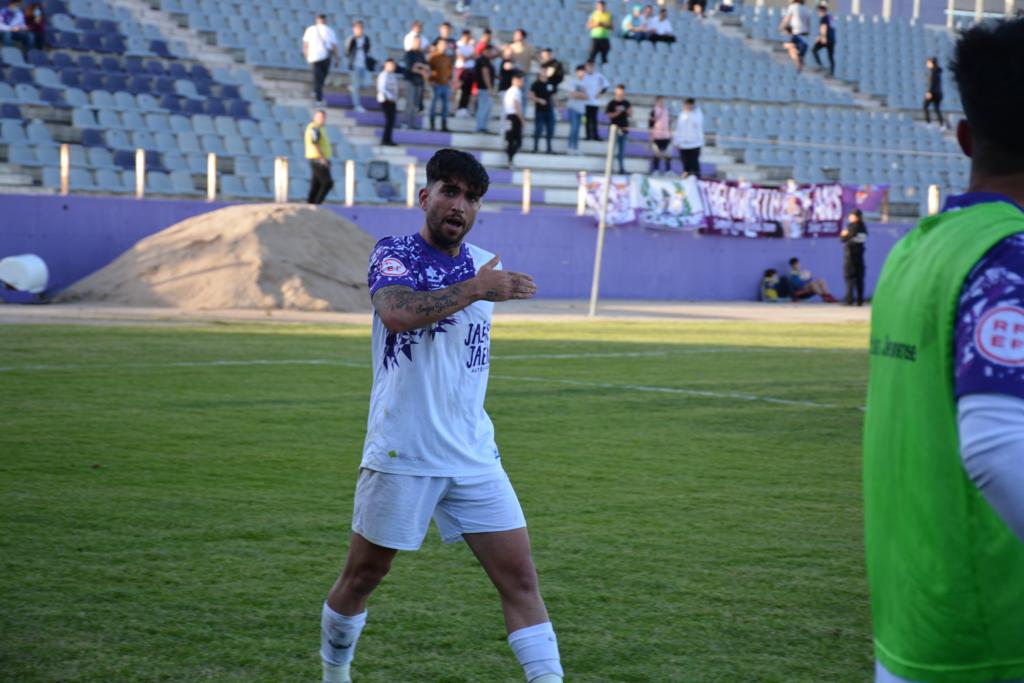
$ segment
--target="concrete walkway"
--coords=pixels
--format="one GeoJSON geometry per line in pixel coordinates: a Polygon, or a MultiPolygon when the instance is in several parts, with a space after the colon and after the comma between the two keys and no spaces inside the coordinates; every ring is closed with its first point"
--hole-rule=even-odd
{"type": "MultiPolygon", "coordinates": [[[[274,322],[310,324],[370,324],[370,313],[342,313],[281,310],[190,310],[167,308],[135,308],[62,304],[44,305],[0,305],[0,326],[7,324],[191,324],[213,322],[256,323],[274,322]]],[[[870,309],[813,303],[766,304],[739,302],[689,302],[609,300],[598,306],[598,319],[661,322],[739,321],[765,323],[823,323],[830,324],[867,323],[870,319],[870,309]]],[[[497,322],[535,321],[540,322],[581,321],[587,318],[588,303],[583,300],[560,300],[540,299],[499,304],[494,311],[497,322]]]]}

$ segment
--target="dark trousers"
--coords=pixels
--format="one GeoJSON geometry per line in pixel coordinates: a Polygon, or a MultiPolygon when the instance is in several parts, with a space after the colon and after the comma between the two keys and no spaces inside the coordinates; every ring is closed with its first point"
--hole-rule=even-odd
{"type": "Polygon", "coordinates": [[[596,61],[595,58],[599,54],[601,57],[601,63],[606,65],[608,58],[608,54],[610,50],[610,40],[607,38],[591,38],[591,46],[587,61],[596,61]]]}
{"type": "Polygon", "coordinates": [[[835,65],[834,58],[835,44],[832,42],[828,42],[824,43],[816,43],[812,49],[812,54],[818,66],[822,66],[822,63],[818,53],[822,50],[826,50],[828,58],[830,70],[830,74],[834,76],[835,65]]]}
{"type": "MultiPolygon", "coordinates": [[[[382,137],[382,144],[395,144],[392,137],[396,119],[396,103],[393,101],[385,101],[381,103],[385,118],[385,124],[382,137]]],[[[409,106],[415,106],[413,103],[409,106]]]]}
{"type": "Polygon", "coordinates": [[[671,172],[671,156],[665,153],[671,141],[670,139],[654,139],[653,143],[657,149],[651,163],[651,173],[660,170],[660,164],[663,158],[667,171],[671,172]]]}
{"type": "Polygon", "coordinates": [[[475,76],[473,70],[469,69],[464,69],[460,76],[460,89],[459,94],[458,109],[468,109],[472,93],[473,86],[475,81],[475,76]]]}
{"type": "Polygon", "coordinates": [[[522,143],[522,123],[519,117],[513,114],[508,114],[507,118],[509,122],[509,128],[506,133],[506,140],[507,144],[506,149],[509,163],[511,166],[514,156],[520,148],[522,143]]]}
{"type": "Polygon", "coordinates": [[[657,35],[655,34],[650,36],[651,43],[659,43],[659,42],[671,44],[676,42],[676,37],[673,35],[657,35]]]}
{"type": "Polygon", "coordinates": [[[858,256],[848,257],[844,269],[844,273],[846,284],[846,291],[844,299],[844,303],[852,306],[855,297],[857,306],[863,305],[864,297],[865,263],[863,255],[858,256]]]}
{"type": "Polygon", "coordinates": [[[330,63],[330,57],[326,59],[311,63],[314,96],[317,102],[323,101],[323,88],[328,74],[330,63]]]}
{"type": "Polygon", "coordinates": [[[701,148],[697,148],[687,149],[680,148],[680,155],[684,173],[700,177],[700,156],[701,148]]]}
{"type": "Polygon", "coordinates": [[[546,110],[540,109],[535,110],[534,128],[533,137],[533,151],[537,153],[540,138],[544,136],[546,140],[546,151],[552,152],[552,138],[554,133],[555,123],[554,111],[550,108],[546,110]]]}
{"type": "Polygon", "coordinates": [[[600,140],[598,133],[598,116],[599,106],[585,105],[585,112],[586,121],[585,126],[585,140],[600,140]]]}
{"type": "Polygon", "coordinates": [[[334,185],[329,164],[322,164],[314,160],[310,160],[311,172],[311,179],[307,202],[311,204],[319,204],[323,202],[334,185]]]}
{"type": "Polygon", "coordinates": [[[931,122],[929,111],[929,107],[933,108],[939,123],[944,125],[944,120],[941,111],[942,94],[937,95],[933,95],[931,99],[925,99],[923,105],[925,118],[927,123],[931,122]]]}

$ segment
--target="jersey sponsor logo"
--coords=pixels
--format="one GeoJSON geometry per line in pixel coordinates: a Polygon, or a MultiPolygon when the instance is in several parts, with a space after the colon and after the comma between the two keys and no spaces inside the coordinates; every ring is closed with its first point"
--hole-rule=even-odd
{"type": "Polygon", "coordinates": [[[978,322],[975,333],[975,346],[983,357],[993,363],[1006,366],[1024,366],[1024,309],[1016,306],[998,306],[985,313],[978,322]]]}
{"type": "Polygon", "coordinates": [[[379,268],[381,275],[389,277],[398,277],[407,275],[409,271],[401,261],[393,257],[387,257],[381,261],[379,268]]]}

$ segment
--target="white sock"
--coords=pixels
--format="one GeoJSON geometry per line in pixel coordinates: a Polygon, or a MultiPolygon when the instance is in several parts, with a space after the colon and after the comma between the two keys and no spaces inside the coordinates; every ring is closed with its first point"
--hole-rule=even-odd
{"type": "Polygon", "coordinates": [[[332,610],[325,601],[322,609],[321,630],[321,646],[320,655],[325,664],[347,667],[353,659],[357,641],[365,625],[367,617],[367,611],[351,617],[342,615],[332,610]]]}
{"type": "Polygon", "coordinates": [[[542,683],[553,683],[561,680],[563,675],[556,637],[551,622],[545,622],[514,631],[508,637],[508,641],[524,671],[527,681],[531,683],[542,678],[542,683]]]}

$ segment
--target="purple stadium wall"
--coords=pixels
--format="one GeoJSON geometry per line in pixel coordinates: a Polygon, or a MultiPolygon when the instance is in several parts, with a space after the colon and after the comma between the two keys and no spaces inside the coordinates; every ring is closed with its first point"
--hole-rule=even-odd
{"type": "MultiPolygon", "coordinates": [[[[831,281],[833,290],[842,290],[842,246],[835,240],[749,239],[699,236],[633,227],[610,228],[607,235],[600,295],[610,298],[729,301],[754,300],[760,275],[766,267],[784,268],[789,257],[798,256],[807,268],[831,281]]],[[[31,252],[43,257],[50,269],[50,290],[58,291],[107,264],[139,240],[187,218],[228,204],[203,202],[76,196],[65,197],[2,195],[0,199],[0,257],[31,252]]],[[[538,282],[541,296],[549,298],[587,298],[590,288],[596,233],[593,219],[560,211],[539,209],[527,217],[514,210],[480,214],[470,240],[501,255],[506,267],[532,273],[538,282]]],[[[374,237],[413,232],[421,225],[421,212],[393,207],[330,207],[340,215],[351,220],[374,237]]],[[[871,236],[868,251],[868,292],[872,289],[886,254],[908,225],[869,225],[871,236]]],[[[5,301],[31,301],[27,295],[0,292],[5,301]]]]}

